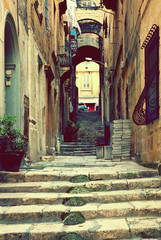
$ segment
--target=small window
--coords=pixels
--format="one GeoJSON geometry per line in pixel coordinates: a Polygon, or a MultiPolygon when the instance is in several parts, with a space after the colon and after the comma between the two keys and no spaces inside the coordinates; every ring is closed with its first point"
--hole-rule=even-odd
{"type": "Polygon", "coordinates": [[[83,76],[83,90],[90,90],[90,74],[89,73],[85,73],[83,76]]]}

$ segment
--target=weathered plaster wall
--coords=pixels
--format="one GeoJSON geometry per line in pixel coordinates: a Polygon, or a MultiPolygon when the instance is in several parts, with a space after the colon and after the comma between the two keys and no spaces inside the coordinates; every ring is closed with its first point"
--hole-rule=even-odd
{"type": "Polygon", "coordinates": [[[42,1],[42,8],[41,8],[43,15],[42,23],[40,23],[33,1],[25,1],[27,0],[18,1],[19,5],[17,5],[17,1],[13,0],[4,0],[0,2],[0,51],[2,55],[0,59],[0,85],[2,86],[0,89],[0,115],[4,114],[5,108],[5,103],[4,74],[4,36],[5,20],[8,12],[10,12],[13,17],[16,29],[17,35],[20,58],[20,88],[21,104],[20,108],[21,118],[21,128],[23,133],[25,120],[24,117],[24,96],[28,96],[29,100],[29,156],[32,161],[38,161],[42,155],[46,155],[46,127],[49,123],[50,129],[49,135],[50,139],[51,147],[55,147],[55,139],[59,134],[59,70],[56,66],[52,58],[52,53],[54,49],[56,56],[59,52],[59,46],[64,47],[64,29],[63,24],[64,14],[59,18],[59,1],[55,1],[55,13],[54,10],[53,1],[49,0],[49,22],[50,24],[49,29],[46,29],[45,22],[45,1],[42,1]],[[44,67],[45,65],[49,65],[53,73],[53,77],[52,81],[47,78],[44,67]],[[50,109],[49,116],[51,122],[47,123],[47,106],[50,105],[50,109]],[[51,85],[51,92],[49,97],[46,88],[51,85]]]}
{"type": "MultiPolygon", "coordinates": [[[[123,28],[122,30],[123,34],[123,53],[122,57],[123,63],[123,68],[121,72],[116,74],[116,79],[121,77],[121,104],[122,118],[126,118],[126,88],[128,85],[128,98],[129,116],[131,120],[132,124],[131,152],[132,156],[136,157],[139,162],[146,164],[154,164],[160,161],[161,147],[160,132],[161,134],[161,122],[160,117],[152,123],[144,126],[139,126],[135,125],[132,119],[132,115],[135,107],[145,85],[145,49],[140,48],[153,24],[157,24],[161,28],[161,24],[159,19],[161,12],[161,3],[156,0],[148,0],[144,1],[140,0],[138,1],[123,1],[123,20],[122,24],[123,28]]],[[[119,61],[115,68],[119,70],[121,67],[119,61]]],[[[161,98],[159,98],[159,106],[161,103],[161,98]]],[[[161,68],[161,64],[159,61],[159,69],[161,68]]],[[[159,84],[159,92],[161,91],[161,87],[159,84]]],[[[117,101],[117,93],[114,100],[117,101]]],[[[159,47],[159,56],[161,53],[161,51],[159,47]]],[[[116,62],[117,53],[116,53],[115,62],[116,62]]],[[[115,84],[115,92],[117,89],[115,84]]],[[[160,74],[159,77],[160,80],[160,74]]]]}

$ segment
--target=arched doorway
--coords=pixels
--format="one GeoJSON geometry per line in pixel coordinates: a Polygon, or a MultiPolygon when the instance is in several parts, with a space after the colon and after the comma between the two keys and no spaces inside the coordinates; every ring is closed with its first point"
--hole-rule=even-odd
{"type": "Polygon", "coordinates": [[[6,18],[4,39],[4,43],[5,63],[5,93],[5,114],[10,114],[16,116],[17,122],[16,120],[17,128],[21,129],[20,128],[20,120],[21,106],[20,75],[20,58],[19,53],[18,38],[13,18],[10,13],[9,13],[6,18]]]}

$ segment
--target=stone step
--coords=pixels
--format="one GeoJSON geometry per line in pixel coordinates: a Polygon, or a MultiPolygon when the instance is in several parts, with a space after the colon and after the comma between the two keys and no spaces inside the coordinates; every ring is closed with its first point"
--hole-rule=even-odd
{"type": "Polygon", "coordinates": [[[123,171],[123,170],[119,172],[119,168],[118,166],[118,170],[113,168],[114,167],[105,167],[103,166],[98,168],[98,166],[95,166],[89,169],[89,167],[80,168],[80,166],[75,167],[75,165],[72,169],[71,167],[67,168],[60,167],[60,168],[55,167],[55,168],[49,166],[43,169],[38,170],[15,172],[8,172],[2,171],[0,177],[0,181],[3,182],[36,182],[41,181],[39,182],[50,181],[68,181],[75,176],[82,175],[86,175],[92,180],[98,180],[119,179],[131,179],[138,178],[153,177],[158,175],[158,174],[157,170],[149,169],[142,170],[134,169],[133,172],[130,168],[128,171],[123,171]]]}
{"type": "MultiPolygon", "coordinates": [[[[107,161],[102,159],[98,159],[95,157],[91,156],[87,156],[79,157],[75,158],[74,156],[66,156],[64,157],[60,156],[56,156],[56,160],[55,158],[54,161],[49,161],[48,163],[44,161],[38,162],[40,163],[32,164],[33,165],[28,168],[33,170],[34,168],[37,170],[42,167],[43,168],[47,169],[48,167],[52,167],[55,169],[59,169],[63,167],[63,171],[65,167],[79,167],[81,166],[86,167],[84,166],[92,167],[90,166],[94,167],[99,166],[99,168],[102,167],[115,167],[116,163],[110,161],[107,161]]],[[[119,164],[120,165],[124,163],[122,162],[118,163],[116,164],[119,164]]],[[[134,170],[136,168],[135,166],[134,170]]]]}
{"type": "Polygon", "coordinates": [[[76,150],[78,151],[60,151],[59,156],[67,156],[65,155],[70,156],[68,155],[75,156],[89,156],[87,155],[91,156],[95,156],[96,155],[96,151],[92,150],[91,151],[85,150],[87,151],[82,151],[76,150]]]}
{"type": "Polygon", "coordinates": [[[82,151],[89,150],[95,150],[96,148],[96,146],[89,147],[77,146],[73,147],[69,146],[61,146],[60,149],[62,150],[71,151],[75,151],[79,150],[77,151],[82,150],[82,151]]]}
{"type": "Polygon", "coordinates": [[[68,144],[64,144],[60,146],[60,153],[57,154],[60,156],[65,156],[69,155],[74,156],[88,156],[92,155],[92,156],[96,155],[96,146],[92,145],[82,145],[84,144],[78,145],[78,144],[76,145],[68,144]]]}
{"type": "Polygon", "coordinates": [[[82,148],[78,149],[78,148],[73,150],[73,148],[71,149],[67,148],[69,149],[60,149],[60,152],[66,152],[67,154],[71,152],[75,152],[76,154],[76,152],[85,153],[92,152],[96,152],[96,148],[94,149],[80,149],[82,148]]]}
{"type": "Polygon", "coordinates": [[[132,201],[151,200],[160,200],[161,198],[161,189],[152,189],[146,188],[148,189],[123,190],[112,191],[104,192],[100,192],[78,193],[29,193],[25,192],[15,193],[0,193],[0,205],[3,206],[19,205],[40,204],[55,204],[62,203],[64,199],[70,198],[73,197],[81,197],[87,202],[111,203],[120,202],[132,201]]]}
{"type": "Polygon", "coordinates": [[[137,238],[141,239],[144,238],[148,239],[153,238],[158,238],[161,234],[161,218],[157,217],[128,217],[126,218],[109,218],[86,220],[85,223],[71,226],[67,226],[60,222],[50,222],[19,224],[1,224],[0,227],[1,231],[0,232],[0,239],[20,239],[24,240],[29,239],[39,240],[41,239],[52,240],[61,239],[60,237],[65,234],[73,233],[75,232],[81,236],[85,240],[94,240],[117,239],[130,239],[137,238]]]}
{"type": "Polygon", "coordinates": [[[10,183],[6,183],[0,184],[0,192],[2,193],[13,192],[11,193],[20,192],[59,192],[57,193],[63,192],[67,192],[69,188],[77,186],[85,186],[90,189],[94,191],[101,188],[105,191],[120,190],[129,190],[136,189],[141,188],[139,189],[152,188],[157,188],[161,187],[161,179],[160,177],[156,177],[154,178],[150,178],[130,179],[108,180],[104,180],[104,181],[100,180],[87,182],[78,183],[74,183],[67,181],[62,181],[42,182],[26,182],[10,183]]]}
{"type": "Polygon", "coordinates": [[[89,148],[93,148],[97,147],[93,144],[82,144],[84,143],[80,144],[69,144],[61,143],[61,146],[59,147],[68,149],[69,147],[69,149],[74,148],[74,149],[77,148],[87,149],[89,148]]]}
{"type": "Polygon", "coordinates": [[[78,146],[76,145],[83,146],[94,146],[94,144],[89,143],[83,144],[85,143],[78,141],[80,142],[61,142],[61,145],[72,146],[78,146]]]}
{"type": "Polygon", "coordinates": [[[161,178],[156,170],[144,167],[132,162],[125,162],[115,163],[111,161],[99,160],[94,157],[78,157],[64,156],[66,157],[57,156],[53,161],[36,163],[27,169],[24,169],[17,173],[1,172],[0,177],[1,182],[0,187],[0,239],[11,239],[16,240],[21,238],[26,240],[47,239],[61,240],[62,235],[75,232],[81,236],[85,240],[129,239],[133,239],[137,240],[154,238],[153,240],[158,238],[161,234],[161,178]],[[85,219],[85,223],[72,226],[63,225],[62,216],[70,212],[74,212],[81,213],[85,219]],[[84,206],[65,206],[63,203],[68,199],[74,197],[82,197],[86,203],[84,206]],[[69,182],[72,178],[79,175],[85,175],[89,177],[91,181],[79,183],[75,183],[69,182]],[[77,187],[77,193],[69,193],[69,189],[73,187],[77,187]],[[82,186],[86,187],[83,194],[81,188],[82,186]]]}
{"type": "Polygon", "coordinates": [[[60,149],[60,153],[57,154],[60,156],[68,156],[66,155],[75,156],[95,156],[96,154],[96,146],[92,144],[86,144],[77,142],[76,144],[71,142],[70,143],[66,143],[64,142],[62,143],[61,144],[60,149]]]}
{"type": "Polygon", "coordinates": [[[16,223],[21,222],[47,222],[45,221],[53,222],[62,220],[62,215],[68,213],[75,213],[77,212],[82,214],[85,219],[113,218],[120,217],[148,217],[152,216],[153,217],[160,216],[161,212],[161,200],[151,201],[144,200],[146,201],[137,201],[118,203],[110,203],[106,204],[94,203],[88,203],[83,206],[66,206],[61,204],[53,205],[49,205],[45,204],[41,205],[33,205],[1,207],[0,214],[0,223],[5,222],[6,224],[10,224],[12,222],[16,223]]]}
{"type": "Polygon", "coordinates": [[[71,148],[67,147],[69,148],[62,147],[61,146],[60,151],[62,151],[66,152],[64,151],[69,152],[78,152],[76,151],[85,152],[92,151],[96,151],[96,147],[90,148],[85,148],[81,147],[77,148],[79,147],[75,148],[71,148]]]}

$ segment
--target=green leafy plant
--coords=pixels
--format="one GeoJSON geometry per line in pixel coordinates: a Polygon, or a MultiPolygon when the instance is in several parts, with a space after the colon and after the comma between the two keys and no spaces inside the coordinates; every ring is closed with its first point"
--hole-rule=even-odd
{"type": "Polygon", "coordinates": [[[0,117],[0,143],[1,141],[0,148],[0,152],[25,152],[27,151],[28,143],[27,139],[22,133],[21,135],[21,131],[16,129],[14,126],[16,122],[16,118],[15,116],[7,115],[2,116],[4,117],[0,117]]]}
{"type": "Polygon", "coordinates": [[[75,233],[68,233],[64,235],[59,237],[59,240],[83,240],[83,238],[77,234],[75,233]]]}

